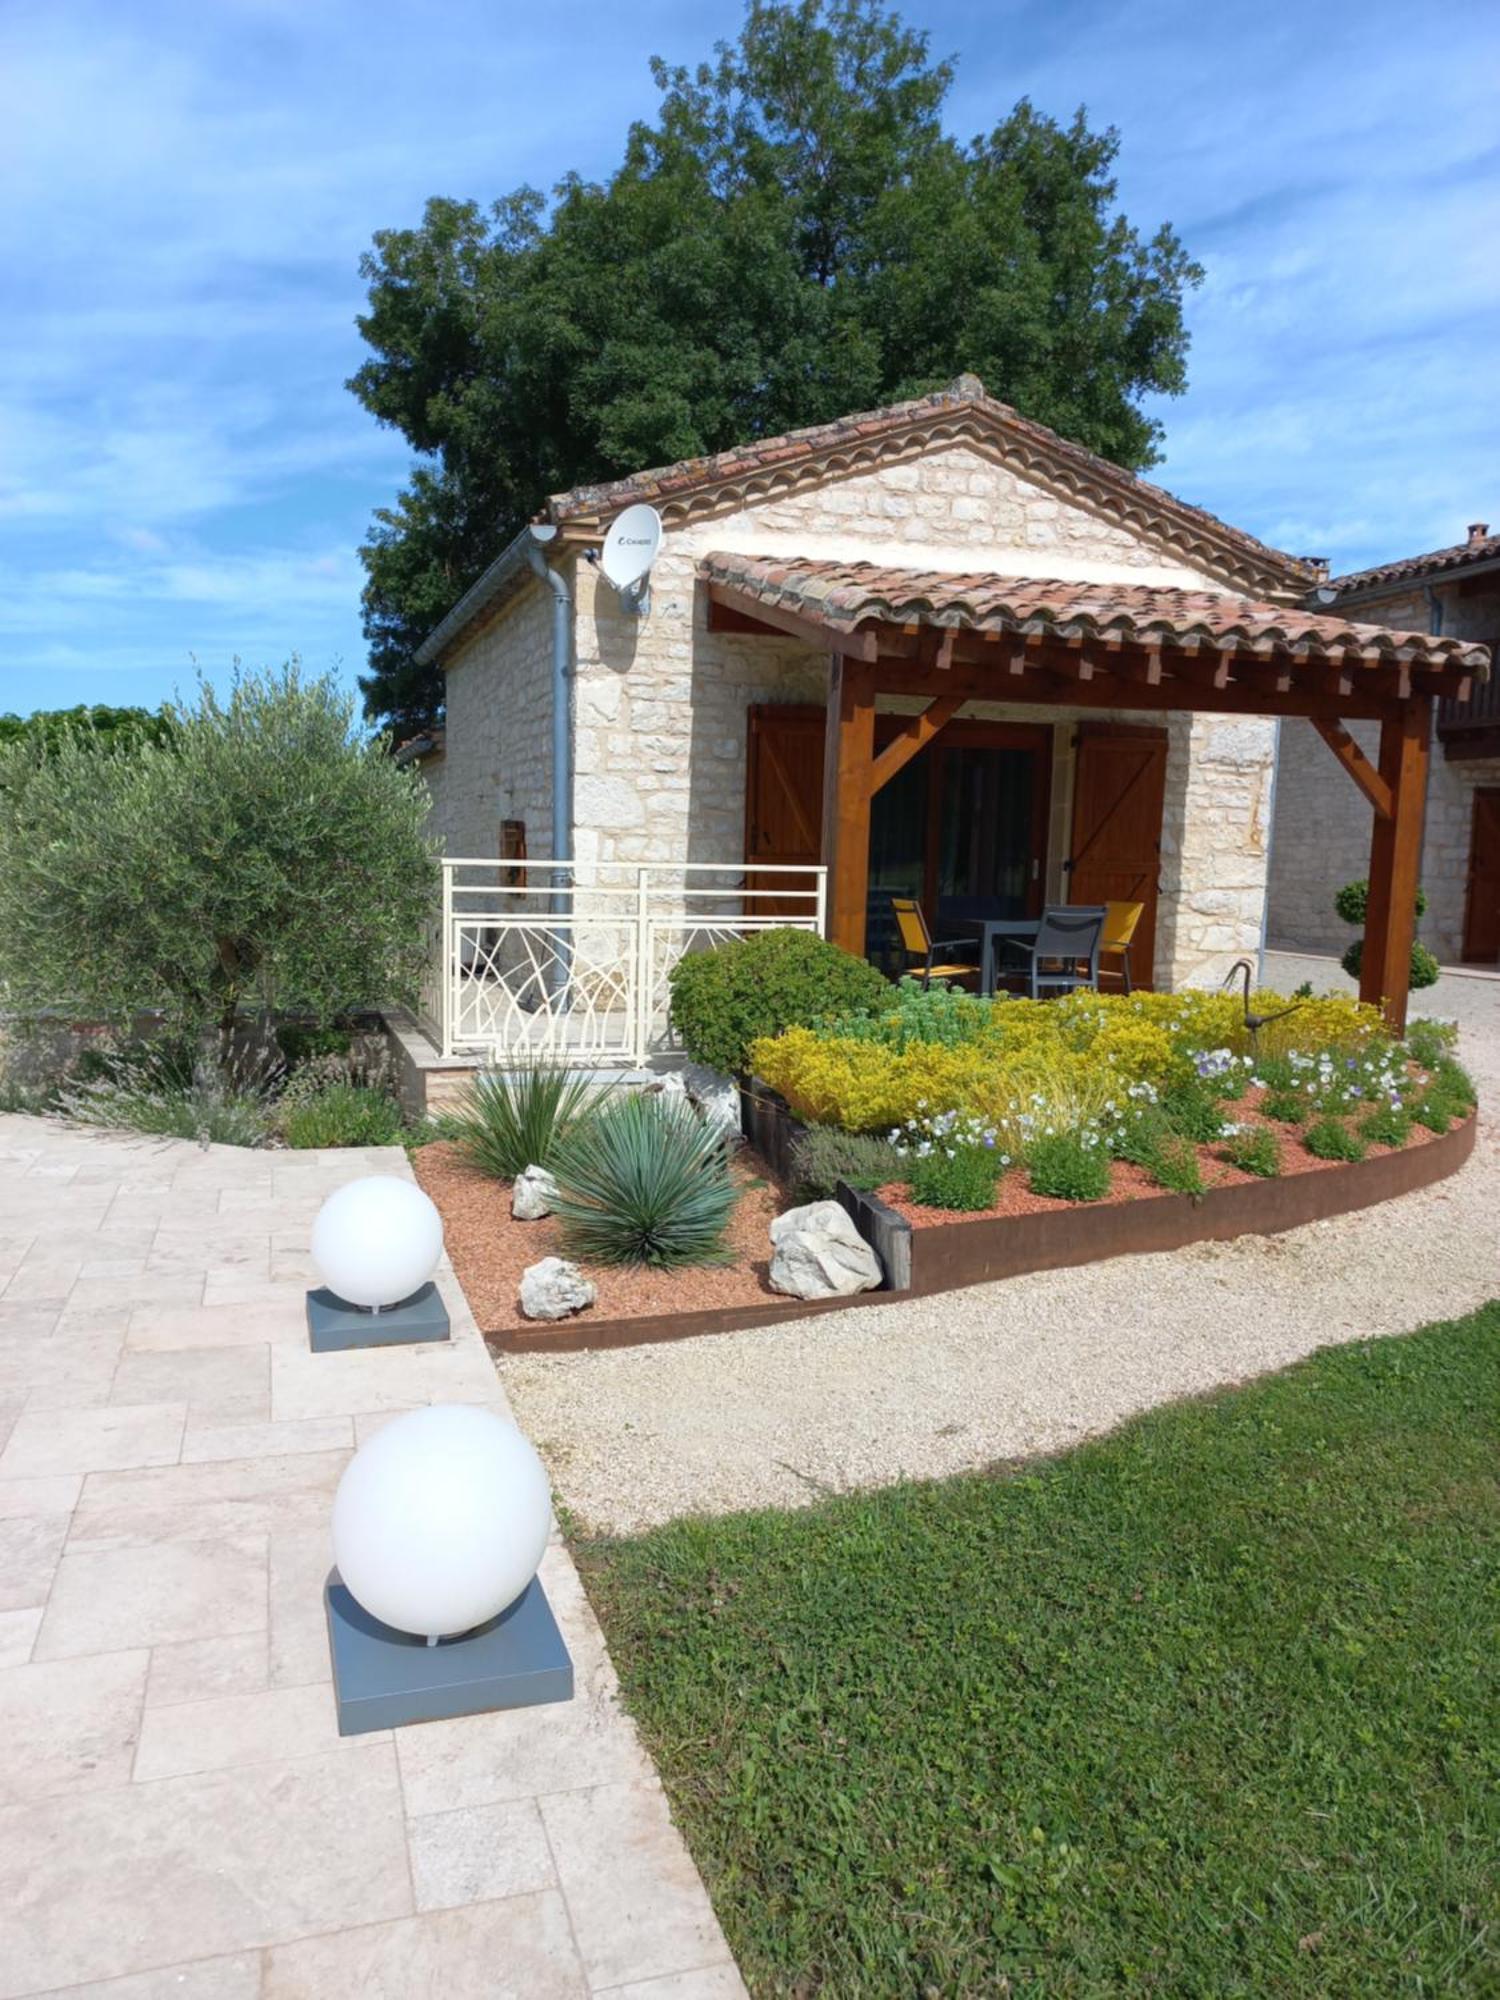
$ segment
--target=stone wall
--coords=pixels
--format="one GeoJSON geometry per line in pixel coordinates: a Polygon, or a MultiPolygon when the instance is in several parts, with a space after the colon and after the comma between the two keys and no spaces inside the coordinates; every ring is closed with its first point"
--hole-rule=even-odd
{"type": "MultiPolygon", "coordinates": [[[[1331,899],[1343,882],[1368,877],[1373,812],[1308,721],[1288,719],[1281,725],[1269,894],[1269,941],[1276,947],[1342,954],[1357,933],[1334,913],[1331,899]]],[[[1418,934],[1444,964],[1461,960],[1474,789],[1500,783],[1500,760],[1449,760],[1435,739],[1430,769],[1423,844],[1422,881],[1429,903],[1418,934]]],[[[1444,632],[1493,644],[1500,633],[1500,587],[1461,593],[1452,584],[1439,589],[1444,632]]],[[[1431,612],[1421,589],[1407,589],[1350,609],[1350,617],[1400,630],[1427,631],[1431,612]]],[[[1349,729],[1372,762],[1378,759],[1379,724],[1355,722],[1349,729]]]]}
{"type": "MultiPolygon", "coordinates": [[[[1224,588],[1224,579],[1186,567],[1178,556],[1025,481],[973,448],[953,448],[668,532],[653,575],[652,613],[645,621],[621,616],[615,594],[588,564],[579,568],[576,822],[579,857],[602,860],[736,861],[743,853],[747,708],[758,702],[823,700],[826,661],[793,641],[709,633],[694,566],[708,550],[777,551],[929,566],[1224,588]]],[[[1169,719],[1168,789],[1157,956],[1158,978],[1177,984],[1216,980],[1235,956],[1259,949],[1275,724],[1176,715],[1169,719]]],[[[1056,730],[1047,876],[1049,895],[1060,896],[1071,825],[1071,729],[1056,730]]],[[[1068,711],[975,703],[966,716],[1055,724],[1077,719],[1068,711]]]]}
{"type": "Polygon", "coordinates": [[[526,824],[529,855],[547,859],[551,841],[551,599],[540,582],[528,576],[494,618],[448,662],[446,673],[446,737],[443,758],[429,761],[442,772],[436,782],[428,775],[434,798],[430,824],[448,855],[489,860],[499,857],[500,821],[517,818],[526,824]]]}
{"type": "MultiPolygon", "coordinates": [[[[1185,565],[1177,554],[1024,480],[976,448],[952,447],[669,531],[653,573],[650,616],[630,618],[592,564],[577,560],[568,571],[575,593],[575,852],[582,863],[698,862],[737,865],[743,856],[748,708],[758,702],[823,700],[826,659],[794,640],[710,633],[695,564],[707,550],[778,551],[944,568],[984,568],[1010,573],[1228,589],[1227,579],[1185,565]]],[[[1161,983],[1210,982],[1260,943],[1274,723],[1171,715],[1157,961],[1161,983]]],[[[449,853],[494,856],[502,817],[524,818],[533,857],[545,851],[550,809],[550,623],[545,593],[528,578],[502,611],[449,665],[446,759],[435,793],[434,820],[449,853]]],[[[1061,866],[1071,840],[1072,711],[976,703],[965,714],[1055,725],[1047,893],[1064,894],[1061,866]]]]}

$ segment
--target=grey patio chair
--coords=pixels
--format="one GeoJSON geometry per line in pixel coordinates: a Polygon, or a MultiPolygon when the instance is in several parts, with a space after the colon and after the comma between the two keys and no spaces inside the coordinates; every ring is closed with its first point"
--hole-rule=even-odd
{"type": "Polygon", "coordinates": [[[1025,989],[1033,999],[1086,987],[1097,990],[1101,936],[1106,912],[1103,906],[1050,906],[1043,910],[1035,940],[1002,937],[999,941],[1002,951],[1019,955],[1027,963],[1001,971],[1000,977],[1014,976],[1025,981],[1025,989]]]}

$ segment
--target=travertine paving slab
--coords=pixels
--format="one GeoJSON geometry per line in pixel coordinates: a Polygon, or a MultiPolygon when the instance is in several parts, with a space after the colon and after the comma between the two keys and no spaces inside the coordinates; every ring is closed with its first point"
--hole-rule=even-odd
{"type": "Polygon", "coordinates": [[[602,2000],[746,2000],[746,1989],[734,1964],[728,1960],[714,1967],[596,1990],[602,2000]]]}
{"type": "Polygon", "coordinates": [[[47,1514],[70,1515],[82,1491],[82,1475],[72,1474],[0,1480],[0,1520],[47,1514]]]}
{"type": "Polygon", "coordinates": [[[0,1521],[0,1610],[20,1609],[44,1604],[52,1584],[69,1526],[68,1514],[22,1515],[0,1521]]]}
{"type": "Polygon", "coordinates": [[[228,1695],[164,1707],[148,1707],[142,1718],[134,1774],[139,1781],[273,1762],[278,1759],[327,1754],[390,1738],[390,1732],[375,1732],[356,1738],[339,1738],[331,1685],[319,1684],[228,1695]]]}
{"type": "MultiPolygon", "coordinates": [[[[5,1999],[174,1962],[189,1942],[207,1957],[407,1914],[411,1901],[399,1792],[389,1743],[338,1754],[51,1799],[0,1811],[0,1906],[7,1914],[7,1949],[0,1956],[0,1995],[5,1999]]],[[[362,1989],[329,1986],[328,1996],[362,1989]]]]}
{"type": "Polygon", "coordinates": [[[91,1474],[86,1480],[72,1523],[72,1540],[80,1545],[192,1539],[326,1525],[333,1495],[349,1453],[328,1451],[167,1466],[155,1469],[91,1474]]]}
{"type": "Polygon", "coordinates": [[[17,1666],[0,1673],[0,1742],[6,1749],[0,1764],[0,1805],[57,1794],[125,1784],[130,1779],[148,1663],[146,1651],[131,1651],[17,1666]]]}
{"type": "Polygon", "coordinates": [[[160,1644],[152,1648],[145,1697],[146,1706],[204,1702],[228,1695],[253,1693],[269,1686],[269,1635],[265,1630],[160,1644]]]}
{"type": "Polygon", "coordinates": [[[218,1348],[296,1341],[299,1330],[280,1303],[227,1301],[205,1306],[202,1301],[204,1280],[201,1272],[196,1278],[186,1275],[167,1275],[139,1281],[168,1289],[188,1287],[188,1295],[138,1301],[133,1308],[125,1344],[133,1352],[163,1352],[207,1347],[218,1348]]]}
{"type": "Polygon", "coordinates": [[[0,1611],[0,1669],[22,1665],[30,1660],[44,1608],[38,1605],[29,1608],[0,1611]]]}
{"type": "Polygon", "coordinates": [[[131,1352],[120,1355],[110,1390],[110,1402],[186,1402],[189,1426],[200,1427],[261,1423],[270,1419],[270,1375],[268,1343],[231,1348],[205,1348],[158,1352],[131,1352]]]}
{"type": "Polygon", "coordinates": [[[415,2000],[415,1995],[444,2000],[581,2000],[590,1990],[574,1947],[563,1897],[551,1891],[419,1916],[405,1921],[275,1949],[267,1955],[263,2000],[355,2000],[415,2000]]]}
{"type": "Polygon", "coordinates": [[[516,1710],[429,1724],[395,1733],[408,1809],[413,1814],[498,1803],[586,1787],[600,1782],[653,1783],[653,1769],[631,1733],[620,1731],[613,1702],[576,1698],[564,1708],[516,1710]]]}
{"type": "Polygon", "coordinates": [[[65,1553],[58,1566],[36,1650],[38,1660],[195,1639],[204,1635],[257,1631],[266,1629],[267,1538],[249,1535],[230,1539],[146,1542],[117,1549],[65,1553]]]}
{"type": "Polygon", "coordinates": [[[261,1961],[258,1953],[206,1960],[70,1987],[52,1996],[52,2000],[258,2000],[261,1992],[261,1961]]]}
{"type": "Polygon", "coordinates": [[[536,1801],[527,1799],[504,1805],[463,1809],[410,1819],[409,1834],[414,1889],[418,1910],[449,1908],[555,1887],[557,1879],[547,1838],[536,1801]]]}
{"type": "Polygon", "coordinates": [[[115,1469],[160,1466],[175,1463],[179,1455],[187,1407],[178,1404],[30,1411],[17,1421],[0,1460],[0,1480],[115,1469]]]}
{"type": "Polygon", "coordinates": [[[601,1987],[692,1970],[721,1958],[722,1940],[708,1898],[659,1789],[618,1783],[543,1798],[541,1810],[573,1922],[575,1939],[593,1985],[601,1987]]]}
{"type": "Polygon", "coordinates": [[[190,1422],[182,1438],[181,1459],[183,1463],[230,1461],[262,1457],[280,1457],[352,1448],[354,1422],[347,1416],[274,1424],[269,1422],[197,1428],[190,1422]]]}
{"type": "Polygon", "coordinates": [[[283,1344],[272,1350],[272,1417],[277,1423],[331,1415],[396,1410],[439,1401],[500,1402],[497,1379],[482,1347],[463,1343],[425,1343],[402,1348],[358,1350],[333,1354],[315,1354],[307,1350],[305,1332],[301,1348],[283,1344]]]}
{"type": "Polygon", "coordinates": [[[564,1544],[554,1535],[541,1574],[576,1664],[573,1703],[347,1739],[338,1737],[323,1603],[333,1494],[354,1447],[401,1412],[446,1399],[509,1408],[451,1268],[438,1272],[454,1328],[449,1345],[323,1357],[307,1352],[304,1310],[311,1220],[329,1191],[364,1172],[410,1173],[399,1150],[286,1158],[168,1142],[139,1145],[0,1114],[0,1283],[43,1294],[0,1301],[0,2000],[344,2000],[344,1995],[543,2000],[641,1984],[638,2000],[723,2000],[741,1989],[669,1822],[656,1776],[620,1706],[612,1665],[564,1544]],[[620,1937],[584,1904],[633,1911],[620,1937]]]}

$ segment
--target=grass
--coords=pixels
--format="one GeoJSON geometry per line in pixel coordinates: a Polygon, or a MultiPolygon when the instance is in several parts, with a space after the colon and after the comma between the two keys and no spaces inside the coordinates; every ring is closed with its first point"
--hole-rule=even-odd
{"type": "Polygon", "coordinates": [[[1333,1348],[1261,1385],[1163,1409],[1071,1454],[1026,1468],[837,1499],[807,1511],[679,1523],[638,1540],[585,1542],[578,1552],[621,1677],[753,1994],[797,1996],[1426,1996],[1500,1992],[1500,1720],[1495,1633],[1500,1567],[1500,1305],[1400,1339],[1333,1348]]]}

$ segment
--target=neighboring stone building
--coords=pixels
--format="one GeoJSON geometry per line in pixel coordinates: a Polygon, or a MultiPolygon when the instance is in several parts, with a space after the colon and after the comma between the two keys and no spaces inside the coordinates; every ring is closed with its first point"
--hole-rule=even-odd
{"type": "MultiPolygon", "coordinates": [[[[1143,900],[1150,910],[1134,959],[1137,977],[1162,985],[1214,982],[1262,946],[1277,722],[1249,689],[1288,686],[1275,661],[1446,653],[1448,643],[1363,630],[1304,609],[1319,572],[1023,419],[968,378],[913,402],[552,499],[541,518],[545,544],[523,533],[453,610],[421,650],[447,673],[446,740],[424,758],[434,788],[434,825],[450,855],[492,861],[503,852],[543,858],[551,846],[553,577],[571,600],[573,812],[565,836],[582,872],[603,863],[809,864],[845,840],[845,870],[834,887],[832,934],[861,946],[886,891],[915,891],[938,922],[944,903],[974,897],[1032,913],[1045,901],[1143,900]],[[849,661],[877,620],[911,646],[912,688],[872,694],[871,754],[889,752],[848,826],[825,718],[841,713],[830,653],[849,661]],[[612,519],[637,500],[653,503],[665,524],[646,617],[631,616],[590,559],[612,519]],[[950,702],[936,730],[909,722],[947,681],[924,670],[960,659],[968,688],[982,665],[984,697],[950,702]],[[857,911],[850,902],[849,839],[860,842],[857,911]],[[1172,687],[1201,691],[1200,713],[1170,705],[1172,687]],[[1140,699],[1108,701],[1133,679],[1140,699]]],[[[1324,750],[1329,789],[1346,782],[1324,750]]]]}
{"type": "MultiPolygon", "coordinates": [[[[1421,867],[1428,908],[1419,928],[1421,938],[1443,963],[1500,961],[1500,679],[1477,682],[1469,701],[1438,704],[1421,867]]],[[[1337,768],[1309,722],[1287,719],[1281,724],[1269,900],[1269,941],[1277,946],[1341,954],[1355,935],[1332,909],[1337,887],[1368,873],[1371,809],[1337,768]]],[[[1457,546],[1335,578],[1326,586],[1339,613],[1386,626],[1481,642],[1493,649],[1500,641],[1500,536],[1476,522],[1457,546]]],[[[1375,724],[1353,724],[1352,733],[1373,759],[1378,730],[1375,724]]]]}

